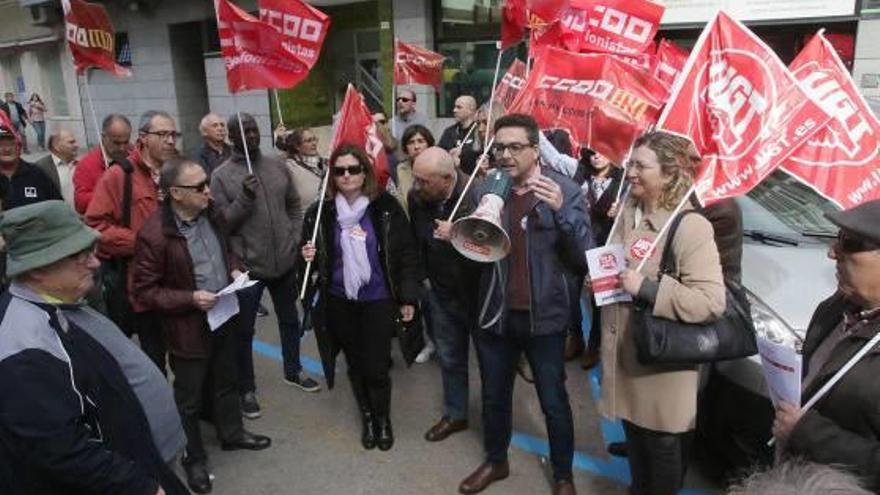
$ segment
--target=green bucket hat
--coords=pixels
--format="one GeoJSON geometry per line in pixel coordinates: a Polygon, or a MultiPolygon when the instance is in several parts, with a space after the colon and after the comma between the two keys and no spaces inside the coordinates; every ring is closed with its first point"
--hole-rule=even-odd
{"type": "Polygon", "coordinates": [[[7,252],[6,275],[11,278],[28,271],[48,265],[88,248],[94,244],[100,236],[98,232],[86,226],[68,204],[59,200],[50,200],[5,211],[0,218],[0,233],[5,241],[7,252]]]}

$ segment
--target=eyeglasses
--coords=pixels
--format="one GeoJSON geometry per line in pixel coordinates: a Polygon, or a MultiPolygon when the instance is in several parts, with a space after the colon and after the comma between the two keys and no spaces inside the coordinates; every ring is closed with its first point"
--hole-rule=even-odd
{"type": "Polygon", "coordinates": [[[200,193],[204,193],[208,186],[209,182],[207,179],[195,185],[175,185],[171,187],[193,190],[200,193]]]}
{"type": "Polygon", "coordinates": [[[336,166],[332,167],[334,176],[341,177],[347,174],[353,176],[361,174],[365,171],[364,170],[362,165],[353,165],[348,167],[342,166],[336,166]]]}
{"type": "Polygon", "coordinates": [[[500,158],[504,155],[505,151],[509,151],[512,156],[516,156],[523,152],[525,149],[534,147],[533,145],[526,143],[510,143],[512,144],[495,143],[492,147],[491,151],[496,158],[500,158]]]}
{"type": "Polygon", "coordinates": [[[410,102],[414,101],[413,99],[405,97],[399,97],[395,100],[398,102],[410,102]]]}
{"type": "Polygon", "coordinates": [[[146,134],[158,136],[162,140],[167,140],[169,137],[175,140],[179,139],[182,135],[180,132],[174,131],[145,131],[142,133],[146,134]]]}
{"type": "Polygon", "coordinates": [[[834,247],[839,252],[853,254],[851,253],[856,253],[876,250],[880,250],[880,245],[869,240],[848,234],[840,230],[834,247]]]}

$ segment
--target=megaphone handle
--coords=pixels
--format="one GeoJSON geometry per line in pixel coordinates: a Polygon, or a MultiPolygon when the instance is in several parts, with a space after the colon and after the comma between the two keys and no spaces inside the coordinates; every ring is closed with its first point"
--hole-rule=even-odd
{"type": "Polygon", "coordinates": [[[480,169],[480,164],[483,160],[488,155],[489,151],[494,143],[494,135],[487,144],[484,150],[473,169],[466,184],[465,185],[448,219],[449,223],[453,221],[457,212],[461,205],[463,200],[467,194],[476,176],[480,169]]]}

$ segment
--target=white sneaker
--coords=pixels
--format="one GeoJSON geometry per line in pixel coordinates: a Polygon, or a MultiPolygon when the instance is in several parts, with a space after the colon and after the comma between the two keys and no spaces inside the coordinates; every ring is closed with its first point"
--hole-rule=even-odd
{"type": "Polygon", "coordinates": [[[429,341],[426,345],[415,358],[415,363],[422,364],[428,362],[435,351],[435,345],[429,341]]]}

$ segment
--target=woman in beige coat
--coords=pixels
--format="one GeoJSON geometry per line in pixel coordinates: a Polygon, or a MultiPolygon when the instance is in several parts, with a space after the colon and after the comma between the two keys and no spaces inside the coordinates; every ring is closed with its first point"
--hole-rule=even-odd
{"type": "MultiPolygon", "coordinates": [[[[672,244],[677,272],[674,276],[665,275],[658,281],[657,274],[666,238],[661,239],[640,273],[634,270],[693,183],[693,155],[688,140],[665,133],[651,132],[636,140],[627,176],[632,188],[610,242],[624,244],[627,268],[621,275],[624,290],[652,307],[654,316],[691,323],[710,321],[722,315],[725,308],[725,293],[720,262],[711,224],[700,215],[688,215],[682,221],[672,244]]],[[[602,308],[602,346],[603,382],[600,409],[604,416],[623,421],[632,478],[631,495],[674,495],[681,488],[686,467],[688,442],[695,426],[698,384],[698,366],[672,365],[643,365],[638,360],[630,325],[631,303],[619,303],[602,308]]]]}

